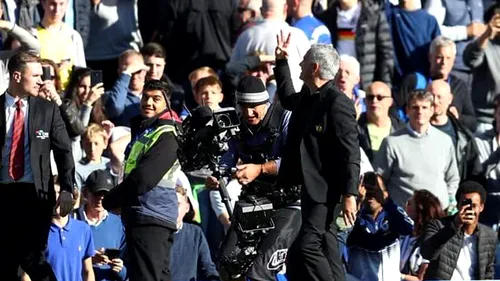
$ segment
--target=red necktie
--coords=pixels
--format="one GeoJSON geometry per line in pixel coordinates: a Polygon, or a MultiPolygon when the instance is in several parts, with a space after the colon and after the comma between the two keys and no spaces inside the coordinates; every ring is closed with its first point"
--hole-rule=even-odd
{"type": "Polygon", "coordinates": [[[22,111],[22,100],[18,100],[16,103],[16,108],[13,125],[12,134],[12,140],[10,156],[9,163],[9,174],[14,181],[18,181],[24,174],[24,119],[24,115],[22,111]]]}

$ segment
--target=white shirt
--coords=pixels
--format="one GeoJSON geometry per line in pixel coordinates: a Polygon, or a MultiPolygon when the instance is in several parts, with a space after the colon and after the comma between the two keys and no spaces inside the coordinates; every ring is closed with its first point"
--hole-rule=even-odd
{"type": "MultiPolygon", "coordinates": [[[[1,179],[1,183],[13,183],[14,181],[9,175],[9,161],[12,143],[13,125],[15,114],[17,108],[16,103],[18,99],[13,97],[8,93],[6,93],[4,106],[6,126],[5,143],[3,148],[2,157],[2,165],[0,173],[1,179]]],[[[24,115],[24,149],[25,153],[24,162],[24,176],[16,182],[34,183],[34,181],[30,164],[29,133],[29,128],[28,124],[29,118],[29,104],[27,98],[25,98],[21,109],[24,115]]]]}
{"type": "Polygon", "coordinates": [[[474,273],[477,268],[477,235],[468,235],[464,233],[464,237],[462,247],[458,258],[456,267],[450,280],[472,280],[475,275],[474,273]]]}
{"type": "Polygon", "coordinates": [[[86,206],[82,207],[84,208],[82,214],[83,212],[83,217],[85,221],[86,221],[88,225],[92,226],[96,226],[96,227],[100,225],[104,220],[106,220],[109,215],[108,211],[104,210],[104,214],[102,218],[95,222],[88,219],[87,215],[85,210],[86,206]]]}

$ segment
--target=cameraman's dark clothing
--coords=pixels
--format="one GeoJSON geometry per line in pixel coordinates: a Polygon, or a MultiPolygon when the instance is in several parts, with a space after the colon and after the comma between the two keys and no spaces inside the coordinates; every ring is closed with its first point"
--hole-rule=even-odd
{"type": "MultiPolygon", "coordinates": [[[[334,86],[334,82],[330,81],[324,85],[315,93],[310,93],[305,86],[300,93],[295,93],[290,76],[287,60],[278,60],[274,71],[278,87],[279,98],[284,108],[292,111],[292,116],[290,121],[287,141],[279,174],[279,181],[285,185],[302,185],[302,229],[298,244],[305,263],[308,280],[333,280],[333,275],[342,276],[338,272],[334,273],[326,256],[324,247],[325,235],[332,226],[334,207],[339,202],[341,195],[351,194],[357,195],[360,169],[360,151],[355,109],[351,100],[334,86]]],[[[329,257],[336,264],[341,264],[340,255],[329,257]]]]}
{"type": "MultiPolygon", "coordinates": [[[[268,157],[274,159],[279,167],[280,163],[280,156],[282,155],[285,142],[287,138],[287,132],[290,115],[290,111],[284,111],[282,115],[277,117],[281,120],[279,128],[276,128],[279,134],[270,148],[269,151],[262,151],[269,148],[261,146],[268,141],[271,136],[271,132],[265,126],[261,126],[258,130],[254,129],[250,130],[247,126],[240,126],[241,130],[240,139],[232,139],[229,143],[229,149],[223,156],[221,160],[222,164],[230,168],[235,167],[239,158],[245,164],[253,163],[254,164],[260,164],[264,163],[260,157],[255,155],[252,155],[250,150],[256,151],[260,154],[267,154],[268,157]]],[[[271,118],[270,115],[275,108],[277,113],[278,111],[277,107],[281,107],[281,105],[278,101],[277,103],[270,104],[264,120],[261,121],[262,124],[266,118],[271,118]]]]}
{"type": "MultiPolygon", "coordinates": [[[[259,254],[255,259],[253,263],[244,276],[253,281],[267,281],[276,280],[276,274],[281,270],[287,256],[288,250],[299,233],[301,221],[300,210],[297,208],[282,208],[275,211],[272,217],[275,224],[275,228],[269,231],[262,239],[258,247],[259,254]]],[[[220,254],[222,257],[233,258],[237,256],[243,250],[237,245],[238,239],[236,225],[233,224],[228,232],[222,245],[220,254]]]]}
{"type": "MultiPolygon", "coordinates": [[[[233,140],[229,145],[229,150],[222,159],[223,164],[234,168],[239,158],[246,164],[260,164],[273,159],[279,165],[286,137],[290,112],[283,109],[280,103],[276,102],[269,107],[265,117],[261,122],[259,130],[250,130],[242,124],[240,140],[233,140]]],[[[287,251],[297,236],[300,228],[301,220],[298,206],[276,209],[271,218],[275,224],[275,228],[264,235],[257,246],[258,254],[248,270],[240,273],[252,280],[260,280],[264,281],[275,280],[276,273],[280,271],[284,265],[287,251]]],[[[244,249],[237,245],[239,232],[236,228],[237,222],[233,222],[221,246],[218,262],[221,267],[221,276],[226,269],[225,260],[238,260],[230,265],[243,264],[240,257],[236,258],[244,249]]],[[[275,182],[277,176],[259,176],[256,180],[261,180],[271,184],[275,182]]],[[[252,185],[260,187],[257,182],[252,185]]],[[[250,185],[245,188],[250,190],[250,185]]],[[[234,271],[229,270],[231,275],[234,271]]]]}
{"type": "Polygon", "coordinates": [[[178,213],[178,205],[173,176],[176,174],[178,164],[177,157],[177,151],[178,145],[171,127],[178,119],[174,113],[172,117],[169,111],[144,121],[139,117],[132,119],[132,135],[133,139],[126,151],[125,172],[124,180],[106,195],[103,201],[104,208],[111,210],[122,208],[122,220],[126,230],[127,253],[129,257],[129,275],[131,281],[149,281],[170,280],[169,261],[172,242],[172,235],[175,230],[178,213]],[[141,144],[145,147],[136,155],[141,144]]]}

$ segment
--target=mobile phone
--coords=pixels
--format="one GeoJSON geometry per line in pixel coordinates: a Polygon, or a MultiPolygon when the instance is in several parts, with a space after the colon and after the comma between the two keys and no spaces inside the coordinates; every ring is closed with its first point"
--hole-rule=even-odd
{"type": "Polygon", "coordinates": [[[368,172],[364,174],[363,177],[362,185],[366,187],[364,188],[374,188],[378,186],[377,177],[375,173],[371,172],[368,172]]]}
{"type": "Polygon", "coordinates": [[[462,206],[470,205],[469,206],[466,210],[472,210],[472,200],[470,199],[466,199],[462,201],[462,206]]]}
{"type": "Polygon", "coordinates": [[[42,81],[52,80],[51,77],[52,76],[51,73],[51,67],[49,66],[42,66],[43,73],[42,76],[42,81]]]}
{"type": "Polygon", "coordinates": [[[120,257],[120,255],[121,251],[118,249],[112,249],[110,248],[105,250],[105,254],[110,260],[115,259],[120,257]]]}
{"type": "Polygon", "coordinates": [[[91,82],[91,87],[93,87],[98,84],[103,82],[102,70],[92,70],[90,74],[91,82]]]}

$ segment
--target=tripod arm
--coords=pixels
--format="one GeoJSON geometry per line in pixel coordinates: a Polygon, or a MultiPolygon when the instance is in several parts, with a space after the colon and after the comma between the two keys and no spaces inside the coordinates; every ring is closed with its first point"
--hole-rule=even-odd
{"type": "Polygon", "coordinates": [[[221,199],[225,206],[229,217],[230,221],[233,215],[232,209],[228,192],[226,186],[226,181],[223,179],[221,179],[219,185],[219,191],[221,198],[221,199]]]}

